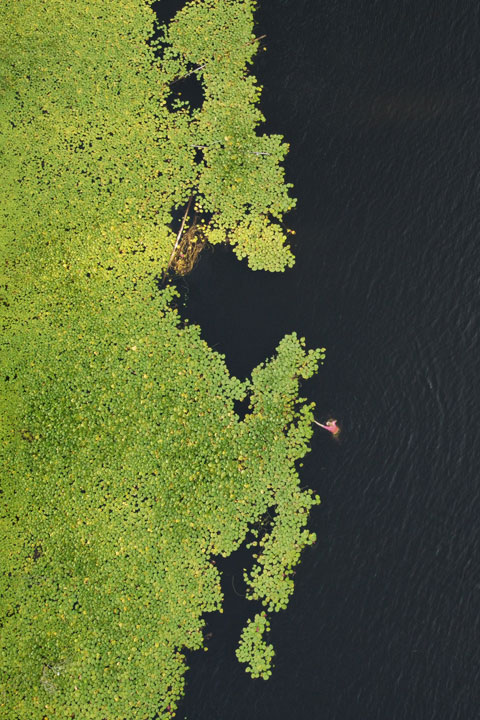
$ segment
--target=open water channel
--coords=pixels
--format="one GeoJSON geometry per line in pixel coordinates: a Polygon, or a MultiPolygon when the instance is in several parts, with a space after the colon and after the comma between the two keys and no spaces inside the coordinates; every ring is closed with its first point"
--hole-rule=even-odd
{"type": "Polygon", "coordinates": [[[296,329],[313,346],[327,346],[327,363],[302,390],[317,403],[317,419],[337,417],[343,428],[340,443],[318,428],[302,473],[302,482],[319,493],[323,504],[313,512],[310,526],[318,534],[318,545],[306,551],[296,575],[296,590],[288,610],[273,617],[271,637],[277,651],[275,672],[269,682],[250,680],[234,657],[238,634],[251,607],[234,592],[241,586],[238,560],[225,567],[226,611],[211,621],[209,651],[191,656],[186,695],[177,717],[200,720],[474,720],[480,718],[479,416],[480,126],[480,4],[472,0],[261,0],[257,14],[258,34],[268,34],[255,70],[264,90],[262,104],[269,131],[283,134],[292,145],[286,169],[299,203],[289,222],[295,230],[296,267],[284,274],[252,273],[226,249],[205,253],[186,285],[188,318],[201,325],[205,339],[226,357],[231,371],[242,378],[274,349],[283,334],[296,329]]]}

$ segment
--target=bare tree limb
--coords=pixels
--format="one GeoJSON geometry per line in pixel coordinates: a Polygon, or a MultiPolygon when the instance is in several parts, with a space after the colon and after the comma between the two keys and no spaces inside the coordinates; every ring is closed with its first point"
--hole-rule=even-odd
{"type": "Polygon", "coordinates": [[[191,204],[193,200],[193,195],[191,195],[188,202],[182,221],[179,231],[177,235],[176,241],[173,249],[166,269],[164,273],[164,278],[169,270],[182,235],[187,217],[190,210],[191,204]]]}

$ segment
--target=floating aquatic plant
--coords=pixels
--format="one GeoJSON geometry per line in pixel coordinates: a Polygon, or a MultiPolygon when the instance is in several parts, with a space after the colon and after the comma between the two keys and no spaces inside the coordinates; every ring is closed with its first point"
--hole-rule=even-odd
{"type": "MultiPolygon", "coordinates": [[[[214,559],[237,550],[269,508],[274,514],[273,524],[257,536],[258,554],[254,567],[245,571],[249,595],[271,611],[284,608],[293,589],[292,571],[313,536],[306,528],[309,508],[319,499],[300,489],[295,464],[308,451],[313,407],[298,397],[299,380],[312,376],[321,357],[294,334],[282,339],[273,358],[257,367],[245,382],[230,375],[224,359],[203,341],[199,330],[179,318],[173,289],[158,290],[158,279],[168,267],[175,241],[173,218],[193,194],[203,242],[229,241],[239,256],[247,256],[251,266],[280,271],[293,261],[281,231],[280,218],[292,205],[279,163],[287,148],[279,137],[259,135],[258,86],[246,70],[258,46],[253,35],[251,2],[190,2],[164,31],[158,48],[153,41],[154,15],[146,2],[127,0],[105,8],[103,0],[80,3],[5,0],[1,7],[3,111],[0,120],[7,142],[3,156],[2,249],[6,269],[2,305],[5,334],[2,361],[6,390],[2,399],[1,593],[2,639],[0,714],[8,720],[80,716],[83,720],[171,717],[184,689],[185,651],[202,648],[205,613],[222,609],[221,578],[214,559]],[[205,98],[200,108],[171,102],[175,81],[196,66],[205,98]],[[234,411],[234,402],[247,398],[251,406],[242,420],[234,411]]],[[[238,655],[253,675],[267,676],[273,651],[251,632],[255,622],[268,629],[266,616],[259,614],[243,633],[238,655]]]]}

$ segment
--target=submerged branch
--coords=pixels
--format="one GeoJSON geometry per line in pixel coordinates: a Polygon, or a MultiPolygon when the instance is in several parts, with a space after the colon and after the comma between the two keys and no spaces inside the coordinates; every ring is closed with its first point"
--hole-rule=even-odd
{"type": "Polygon", "coordinates": [[[189,213],[190,209],[193,199],[193,195],[191,195],[188,202],[182,221],[180,228],[177,235],[175,244],[171,253],[168,264],[164,272],[164,281],[168,271],[170,268],[177,249],[182,236],[186,220],[189,213]]]}

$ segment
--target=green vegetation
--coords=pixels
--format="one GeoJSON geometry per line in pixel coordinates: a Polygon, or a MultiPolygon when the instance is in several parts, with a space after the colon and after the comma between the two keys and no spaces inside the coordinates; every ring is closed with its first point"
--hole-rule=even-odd
{"type": "Polygon", "coordinates": [[[293,256],[285,244],[285,235],[281,222],[284,213],[293,207],[280,163],[288,148],[279,135],[257,135],[256,130],[264,118],[257,106],[260,90],[253,77],[246,74],[246,68],[258,48],[253,32],[252,2],[218,2],[214,0],[188,3],[165,31],[166,46],[164,68],[169,82],[199,68],[194,74],[202,84],[204,101],[200,110],[188,112],[188,106],[180,109],[188,133],[184,141],[186,148],[201,149],[203,158],[191,166],[195,169],[186,181],[186,192],[195,194],[197,208],[207,216],[206,235],[209,243],[230,242],[239,258],[247,257],[251,269],[281,270],[293,264],[293,256]]]}
{"type": "Polygon", "coordinates": [[[253,678],[259,678],[268,679],[271,674],[271,665],[274,654],[273,646],[266,643],[263,637],[263,633],[270,631],[270,625],[264,612],[260,614],[256,614],[254,618],[249,620],[246,626],[242,632],[239,646],[236,652],[237,658],[242,662],[247,663],[247,670],[253,678]]]}
{"type": "MultiPolygon", "coordinates": [[[[79,717],[86,720],[167,717],[173,715],[184,688],[185,650],[203,647],[204,613],[222,609],[221,579],[213,558],[226,557],[254,533],[255,565],[245,574],[249,597],[270,611],[284,608],[293,589],[292,572],[304,547],[315,539],[306,528],[309,508],[319,499],[300,489],[295,463],[308,452],[313,406],[297,396],[300,380],[312,376],[323,354],[306,349],[294,333],[281,341],[273,358],[256,368],[245,382],[230,376],[223,358],[201,339],[200,331],[179,318],[172,287],[159,292],[156,279],[166,270],[175,240],[171,215],[193,196],[204,236],[209,242],[226,241],[254,267],[280,270],[292,262],[281,227],[282,215],[291,205],[279,163],[286,149],[280,138],[256,135],[261,116],[257,108],[258,89],[246,70],[254,51],[251,2],[192,2],[176,16],[156,50],[147,42],[153,35],[153,13],[143,0],[123,0],[106,8],[103,0],[80,3],[7,0],[1,5],[2,171],[2,312],[6,338],[2,352],[2,489],[0,513],[2,652],[0,662],[0,715],[8,720],[79,717]],[[196,111],[172,98],[173,81],[202,63],[203,106],[196,111]],[[233,402],[247,398],[250,408],[242,421],[236,413],[233,402]],[[267,510],[274,514],[271,525],[259,532],[267,510]]],[[[269,620],[258,612],[243,633],[237,655],[254,677],[268,677],[273,651],[262,639],[269,620]]]]}

